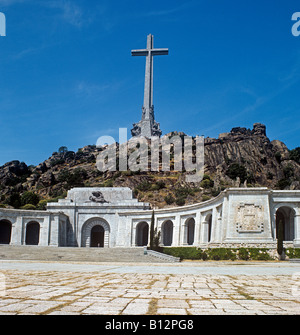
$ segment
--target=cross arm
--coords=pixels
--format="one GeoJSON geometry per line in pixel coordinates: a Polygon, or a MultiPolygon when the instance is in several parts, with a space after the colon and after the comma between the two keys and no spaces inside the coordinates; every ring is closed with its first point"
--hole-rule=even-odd
{"type": "Polygon", "coordinates": [[[149,51],[146,49],[142,49],[140,50],[132,50],[131,52],[132,56],[148,56],[149,51]]]}
{"type": "Polygon", "coordinates": [[[168,55],[169,51],[169,49],[154,49],[151,51],[153,56],[160,55],[168,55]]]}

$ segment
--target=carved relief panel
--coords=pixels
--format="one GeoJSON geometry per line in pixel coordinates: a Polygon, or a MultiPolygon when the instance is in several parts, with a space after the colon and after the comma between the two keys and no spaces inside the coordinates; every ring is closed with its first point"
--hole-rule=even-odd
{"type": "Polygon", "coordinates": [[[245,204],[241,203],[237,208],[235,217],[236,227],[237,232],[242,233],[259,233],[264,231],[264,216],[263,209],[261,205],[249,204],[245,204]]]}

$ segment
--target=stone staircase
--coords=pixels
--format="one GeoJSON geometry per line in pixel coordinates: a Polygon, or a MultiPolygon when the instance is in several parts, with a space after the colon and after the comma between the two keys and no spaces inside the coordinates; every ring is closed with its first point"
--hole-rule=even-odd
{"type": "Polygon", "coordinates": [[[117,262],[140,263],[168,263],[178,261],[174,258],[166,257],[162,254],[158,255],[148,253],[144,255],[144,247],[136,248],[91,248],[57,247],[26,246],[0,245],[0,260],[23,260],[46,261],[57,261],[80,262],[110,262],[112,263],[117,262]]]}

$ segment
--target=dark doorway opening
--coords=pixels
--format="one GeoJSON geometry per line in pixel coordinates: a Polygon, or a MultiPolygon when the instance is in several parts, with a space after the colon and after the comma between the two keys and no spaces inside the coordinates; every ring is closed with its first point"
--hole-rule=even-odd
{"type": "Polygon", "coordinates": [[[149,227],[148,223],[144,222],[142,222],[138,224],[137,229],[137,246],[147,246],[148,244],[149,227]]]}
{"type": "Polygon", "coordinates": [[[35,222],[31,222],[27,224],[26,231],[26,237],[25,241],[26,245],[38,245],[39,243],[40,227],[39,223],[35,222]]]}
{"type": "Polygon", "coordinates": [[[12,226],[10,222],[6,220],[1,220],[0,223],[0,244],[10,244],[11,238],[11,234],[12,226]]]}
{"type": "Polygon", "coordinates": [[[90,247],[98,247],[103,248],[104,246],[104,236],[105,232],[103,227],[101,225],[97,225],[93,227],[91,231],[91,242],[90,247]]]}

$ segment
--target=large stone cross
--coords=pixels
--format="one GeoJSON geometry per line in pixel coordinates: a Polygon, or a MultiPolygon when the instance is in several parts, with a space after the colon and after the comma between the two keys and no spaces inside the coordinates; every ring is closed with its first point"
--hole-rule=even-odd
{"type": "Polygon", "coordinates": [[[135,126],[132,132],[132,136],[144,136],[149,137],[154,136],[161,135],[161,132],[159,128],[159,124],[156,123],[154,119],[153,93],[153,56],[164,55],[168,55],[168,49],[164,48],[154,49],[153,42],[153,35],[147,35],[147,48],[139,50],[131,50],[132,56],[146,56],[145,86],[144,89],[144,99],[142,119],[140,123],[133,125],[135,126]],[[137,131],[134,131],[135,127],[137,131]]]}

